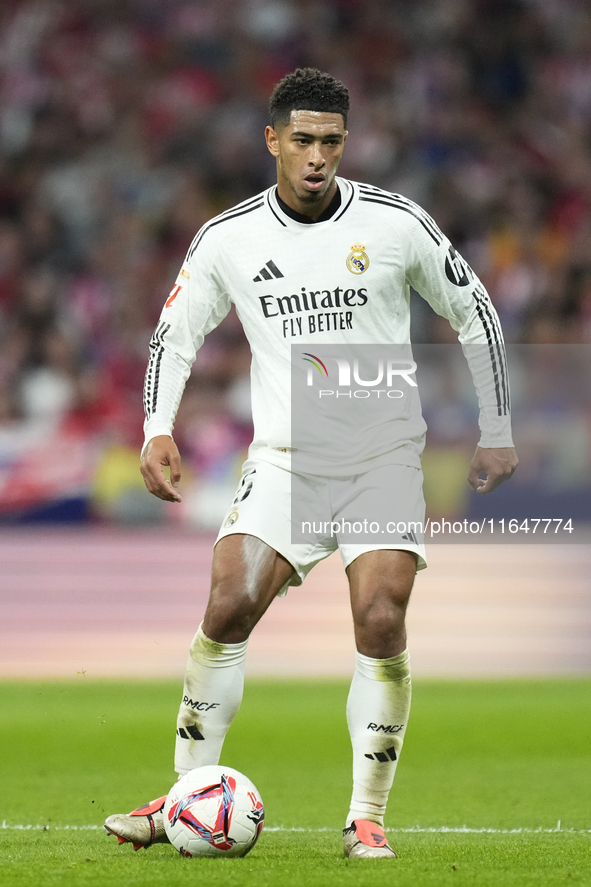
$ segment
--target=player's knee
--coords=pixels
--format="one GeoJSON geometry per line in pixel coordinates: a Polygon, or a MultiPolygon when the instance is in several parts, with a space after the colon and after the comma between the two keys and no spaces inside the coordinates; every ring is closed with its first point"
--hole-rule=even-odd
{"type": "Polygon", "coordinates": [[[381,659],[396,655],[406,647],[406,637],[405,616],[406,606],[390,599],[371,598],[364,607],[357,608],[354,612],[355,634],[357,649],[362,653],[372,658],[381,659]]]}
{"type": "Polygon", "coordinates": [[[366,596],[356,607],[353,615],[356,626],[363,629],[372,634],[380,635],[398,631],[404,624],[406,609],[408,598],[404,596],[397,596],[390,594],[376,594],[366,596]]]}
{"type": "Polygon", "coordinates": [[[204,630],[211,639],[220,643],[239,643],[247,639],[258,620],[259,616],[255,604],[249,596],[243,593],[221,594],[213,588],[204,619],[204,630]]]}

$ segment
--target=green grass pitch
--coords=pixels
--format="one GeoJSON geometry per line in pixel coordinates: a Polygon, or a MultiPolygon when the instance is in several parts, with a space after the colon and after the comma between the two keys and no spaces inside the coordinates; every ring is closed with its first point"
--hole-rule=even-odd
{"type": "Polygon", "coordinates": [[[175,779],[171,767],[173,727],[180,690],[178,683],[93,682],[80,674],[74,682],[15,682],[0,684],[0,884],[5,885],[140,887],[188,885],[290,887],[392,884],[401,887],[464,885],[472,887],[591,884],[591,714],[591,680],[465,681],[416,681],[410,725],[388,811],[389,839],[399,853],[399,860],[343,860],[340,834],[350,794],[350,751],[344,711],[347,689],[345,681],[248,682],[244,703],[227,740],[221,761],[245,772],[261,790],[267,810],[266,828],[252,854],[241,860],[186,860],[163,844],[137,853],[107,837],[99,826],[109,813],[128,810],[166,791],[175,779]]]}

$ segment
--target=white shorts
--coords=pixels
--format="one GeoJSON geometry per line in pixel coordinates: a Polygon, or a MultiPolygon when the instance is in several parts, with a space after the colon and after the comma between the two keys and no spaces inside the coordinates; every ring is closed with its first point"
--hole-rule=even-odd
{"type": "Polygon", "coordinates": [[[294,574],[278,594],[285,594],[289,585],[298,586],[312,568],[338,548],[345,568],[361,554],[375,550],[407,550],[417,555],[417,571],[427,566],[422,535],[416,528],[424,526],[425,506],[422,489],[422,470],[403,465],[387,465],[350,477],[339,478],[295,475],[290,471],[262,460],[249,459],[244,463],[242,477],[232,504],[226,514],[216,541],[231,534],[244,534],[256,536],[278,552],[294,567],[294,574]],[[357,526],[375,505],[376,493],[384,504],[380,524],[375,533],[362,533],[364,541],[354,542],[357,526]],[[304,535],[293,531],[292,489],[298,500],[296,521],[308,515],[310,527],[306,523],[304,535]]]}

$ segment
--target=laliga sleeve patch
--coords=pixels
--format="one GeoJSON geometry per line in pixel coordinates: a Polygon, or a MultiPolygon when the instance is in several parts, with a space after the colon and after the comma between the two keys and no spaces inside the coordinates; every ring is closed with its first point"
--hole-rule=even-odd
{"type": "Polygon", "coordinates": [[[178,295],[182,288],[182,284],[176,284],[171,291],[165,305],[166,308],[170,307],[178,295]]]}
{"type": "Polygon", "coordinates": [[[468,285],[474,278],[474,274],[470,266],[454,248],[450,245],[445,263],[445,270],[447,278],[452,284],[462,287],[468,285]]]}

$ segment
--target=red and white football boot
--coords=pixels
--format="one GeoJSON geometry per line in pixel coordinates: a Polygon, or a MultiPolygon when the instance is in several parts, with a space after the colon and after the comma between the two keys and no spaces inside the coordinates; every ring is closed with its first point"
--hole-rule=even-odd
{"type": "Polygon", "coordinates": [[[163,796],[134,810],[129,814],[115,814],[108,817],[103,826],[108,833],[117,837],[119,844],[131,842],[135,851],[146,848],[156,843],[170,843],[165,831],[162,811],[167,796],[163,796]]]}
{"type": "Polygon", "coordinates": [[[389,845],[382,827],[373,822],[365,820],[354,820],[351,825],[343,830],[343,846],[345,858],[395,858],[397,855],[389,845]]]}

